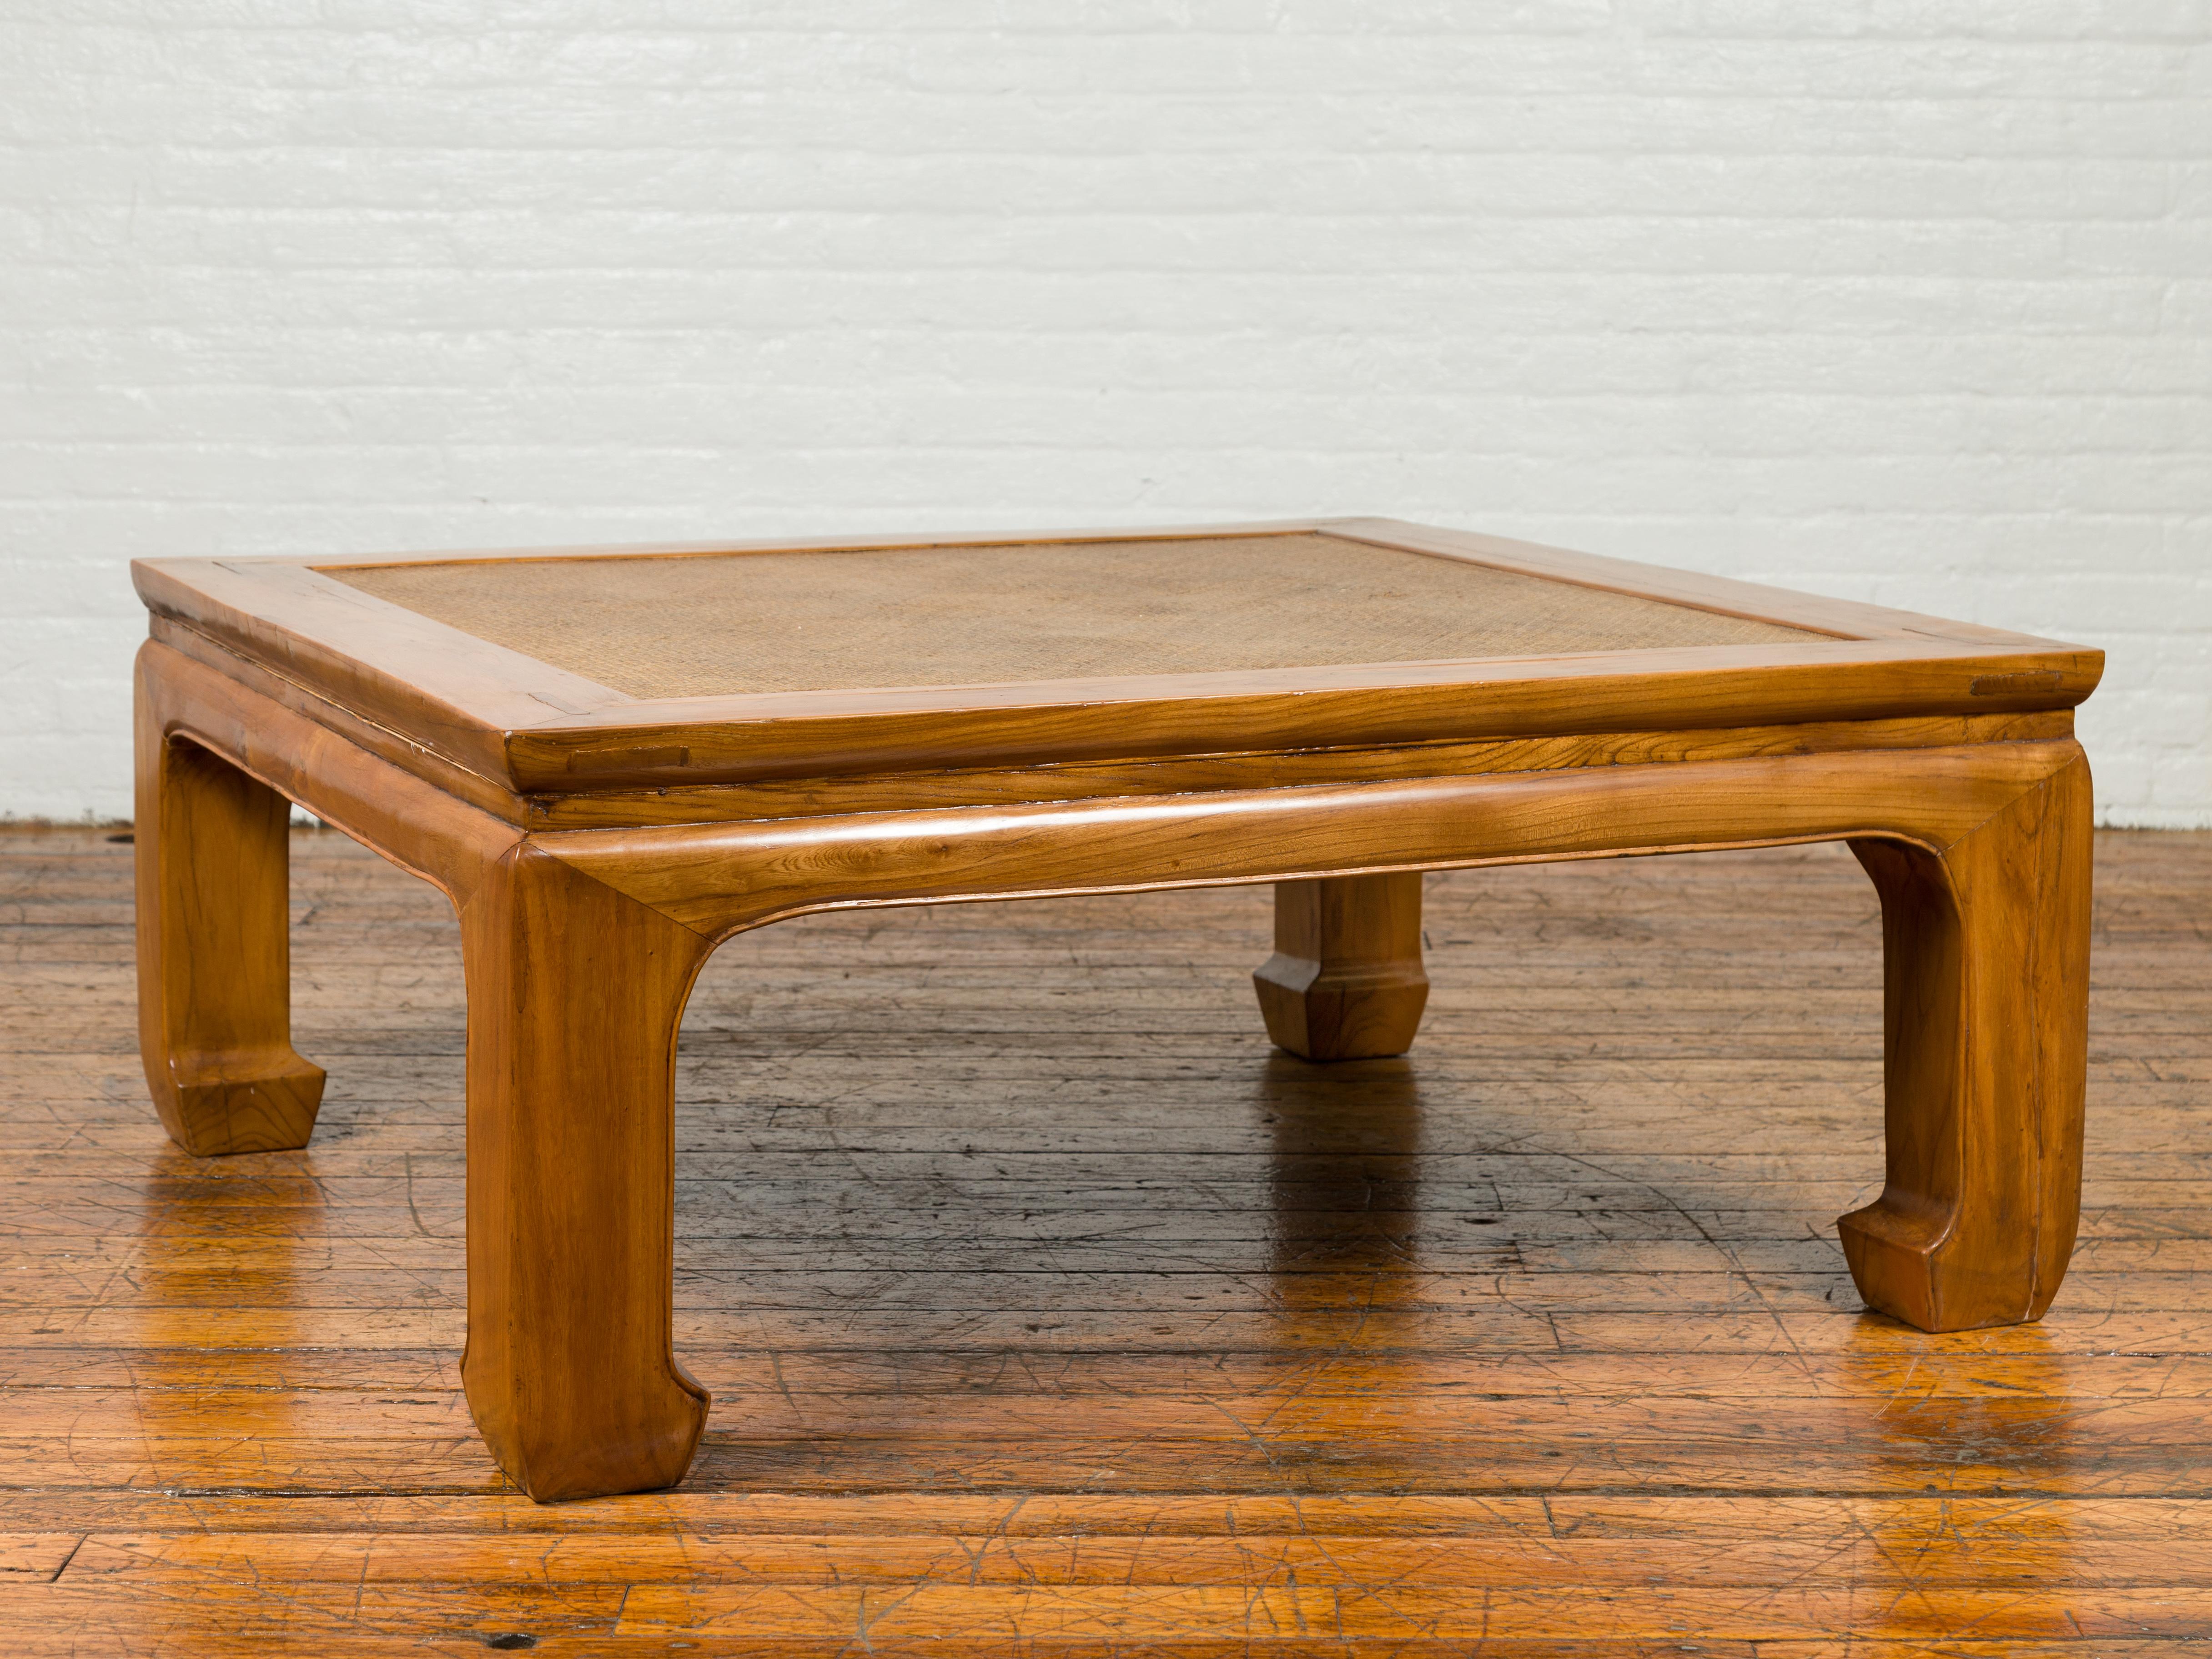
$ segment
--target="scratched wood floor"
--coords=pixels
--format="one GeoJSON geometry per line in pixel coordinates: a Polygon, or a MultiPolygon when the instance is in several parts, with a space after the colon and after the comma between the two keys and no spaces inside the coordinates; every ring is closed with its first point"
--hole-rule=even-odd
{"type": "Polygon", "coordinates": [[[97,832],[0,836],[0,1654],[995,1653],[1007,1656],[2172,1653],[2212,1624],[2212,836],[2108,835],[2100,841],[2087,1227],[2069,1279],[2041,1327],[1930,1339],[1858,1310],[1831,1224],[1879,1178],[1879,938],[1872,891],[1839,848],[1453,873],[1429,882],[1431,1012],[1411,1059],[1311,1070],[1268,1052],[1246,979],[1267,936],[1266,890],[848,915],[793,922],[733,942],[708,968],[684,1030],[678,1158],[678,1347],[716,1399],[697,1466],[676,1493],[540,1509],[501,1486],[462,1402],[462,1006],[455,929],[434,895],[331,834],[295,839],[297,1043],[331,1076],[311,1150],[196,1164],[167,1145],[145,1099],[133,1048],[129,850],[97,832]]]}

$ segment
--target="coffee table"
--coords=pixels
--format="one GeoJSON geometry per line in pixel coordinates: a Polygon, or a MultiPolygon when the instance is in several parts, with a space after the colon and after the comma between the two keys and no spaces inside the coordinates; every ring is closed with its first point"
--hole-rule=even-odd
{"type": "Polygon", "coordinates": [[[141,561],[133,573],[153,620],[137,674],[141,1048],[161,1121],[198,1156],[305,1146],[325,1075],[291,1048],[288,1004],[287,799],[442,889],[460,915],[467,994],[467,1400],[498,1464],[538,1500],[661,1488],[684,1474],[708,1406],[672,1347],[673,1057],[683,1004],[706,956],[733,933],[819,908],[1274,882],[1275,943],[1255,983],[1274,1042],[1314,1061],[1400,1054],[1413,1042],[1425,997],[1419,871],[1493,864],[1845,839],[1880,890],[1886,956],[1886,1186],[1838,1226],[1850,1269],[1869,1305],[1929,1332],[2036,1319],[2057,1291],[2077,1228],[2084,1078],[2092,798],[2070,712],[2097,684],[2100,653],[1956,623],[1385,520],[1344,520],[1160,531],[376,556],[141,561]]]}

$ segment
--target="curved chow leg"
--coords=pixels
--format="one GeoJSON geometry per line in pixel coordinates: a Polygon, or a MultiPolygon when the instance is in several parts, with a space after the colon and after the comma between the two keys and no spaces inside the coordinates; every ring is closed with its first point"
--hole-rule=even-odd
{"type": "Polygon", "coordinates": [[[1863,1297],[1872,1306],[1927,1331],[1956,1330],[2038,1319],[2051,1304],[2071,1252],[2078,1218],[2083,1125],[2092,841],[2088,766],[2075,749],[2070,761],[1942,850],[1867,837],[1850,843],[1881,895],[1885,944],[1887,1181],[1879,1200],[1840,1219],[1843,1246],[1863,1297]]]}
{"type": "Polygon", "coordinates": [[[538,1501],[657,1489],[679,1481],[690,1463],[708,1408],[707,1394],[672,1355],[672,1121],[675,1043],[684,1004],[710,944],[699,935],[525,842],[496,866],[462,908],[468,992],[467,1125],[468,1344],[462,1372],[471,1413],[503,1470],[538,1501]]]}
{"type": "Polygon", "coordinates": [[[283,796],[199,744],[172,736],[161,714],[159,689],[143,657],[137,675],[135,847],[140,1047],[149,1087],[163,1125],[177,1145],[198,1156],[297,1148],[307,1144],[319,1106],[325,1073],[295,1053],[289,1036],[289,803],[283,796]]]}
{"type": "Polygon", "coordinates": [[[1430,988],[1422,960],[1421,918],[1422,876],[1413,872],[1279,882],[1275,884],[1275,952],[1253,975],[1269,1036],[1279,1047],[1311,1061],[1394,1056],[1405,1053],[1414,1040],[1430,988]]]}

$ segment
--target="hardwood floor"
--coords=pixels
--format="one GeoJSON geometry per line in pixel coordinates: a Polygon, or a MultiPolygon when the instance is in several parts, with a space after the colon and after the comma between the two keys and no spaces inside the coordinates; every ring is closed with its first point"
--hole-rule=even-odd
{"type": "Polygon", "coordinates": [[[708,964],[684,1030],[678,1126],[678,1349],[715,1399],[699,1462],[677,1492],[542,1508],[503,1488],[460,1398],[463,1021],[457,932],[436,895],[332,835],[299,835],[294,850],[295,1041],[330,1081],[311,1150],[197,1162],[168,1146],[134,1054],[130,848],[91,832],[0,836],[0,1654],[323,1653],[1227,1655],[2172,1653],[2212,1620],[2212,834],[2100,837],[2084,1236],[2043,1324],[1932,1338],[1859,1310],[1832,1223],[1880,1185],[1880,926],[1873,889],[1842,847],[1504,869],[1428,878],[1426,1024],[1409,1058],[1313,1068],[1269,1052],[1249,980],[1271,938],[1267,889],[815,916],[739,938],[708,964]]]}

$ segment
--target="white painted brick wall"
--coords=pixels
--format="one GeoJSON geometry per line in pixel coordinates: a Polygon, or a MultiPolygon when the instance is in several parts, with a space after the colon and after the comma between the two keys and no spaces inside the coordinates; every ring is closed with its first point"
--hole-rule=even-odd
{"type": "Polygon", "coordinates": [[[2055,634],[2107,648],[2108,680],[2082,718],[2108,822],[2212,823],[2212,15],[2194,0],[544,0],[528,6],[335,0],[3,0],[0,18],[0,812],[100,817],[129,812],[127,662],[143,624],[123,568],[131,557],[1376,512],[1462,525],[2055,634]]]}

